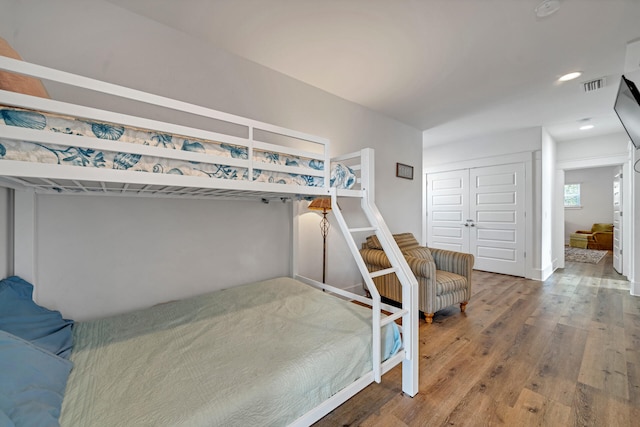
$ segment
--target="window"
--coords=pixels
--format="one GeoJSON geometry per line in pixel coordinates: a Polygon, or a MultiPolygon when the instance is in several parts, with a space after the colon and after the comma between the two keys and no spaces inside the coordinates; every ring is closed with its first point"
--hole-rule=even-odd
{"type": "Polygon", "coordinates": [[[564,187],[564,208],[580,208],[581,206],[580,184],[566,184],[564,187]]]}

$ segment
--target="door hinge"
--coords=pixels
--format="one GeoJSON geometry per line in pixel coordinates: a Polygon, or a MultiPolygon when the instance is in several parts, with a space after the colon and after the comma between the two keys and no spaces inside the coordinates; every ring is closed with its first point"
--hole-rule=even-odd
{"type": "Polygon", "coordinates": [[[623,216],[623,212],[621,210],[619,213],[620,218],[621,217],[623,216]]]}

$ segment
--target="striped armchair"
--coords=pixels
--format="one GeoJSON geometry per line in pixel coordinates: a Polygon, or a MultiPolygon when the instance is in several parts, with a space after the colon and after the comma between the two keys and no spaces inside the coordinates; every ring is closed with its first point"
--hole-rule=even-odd
{"type": "MultiPolygon", "coordinates": [[[[435,312],[455,304],[460,304],[460,308],[463,313],[471,296],[471,278],[474,259],[473,255],[469,254],[420,246],[411,233],[393,234],[393,236],[418,281],[419,287],[419,310],[424,313],[426,322],[431,324],[435,312]]],[[[360,251],[369,271],[373,272],[391,267],[387,257],[382,248],[376,236],[368,236],[360,251]]],[[[373,280],[381,296],[394,301],[401,302],[402,289],[395,273],[374,278],[373,280]]]]}

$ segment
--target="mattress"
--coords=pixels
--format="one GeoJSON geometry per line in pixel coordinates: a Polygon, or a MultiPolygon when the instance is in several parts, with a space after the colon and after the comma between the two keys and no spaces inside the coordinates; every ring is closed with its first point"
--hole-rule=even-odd
{"type": "MultiPolygon", "coordinates": [[[[279,278],[232,288],[123,315],[74,324],[75,346],[70,360],[75,364],[67,384],[60,421],[62,426],[158,426],[213,426],[284,425],[292,422],[352,382],[371,370],[371,313],[369,309],[337,298],[289,278],[279,278]]],[[[401,345],[397,326],[392,323],[383,329],[383,360],[397,352],[401,345]]]]}
{"type": "MultiPolygon", "coordinates": [[[[196,162],[155,156],[80,147],[0,138],[0,159],[95,168],[100,168],[204,177],[233,180],[249,180],[249,168],[224,164],[224,158],[248,160],[249,150],[245,146],[164,133],[151,130],[122,126],[117,124],[93,121],[45,112],[5,106],[0,106],[0,125],[13,126],[74,136],[78,136],[157,147],[169,150],[179,150],[215,156],[221,160],[217,163],[196,162]]],[[[255,149],[252,156],[254,166],[251,181],[315,187],[323,186],[323,178],[316,173],[325,169],[324,162],[320,160],[255,149]],[[259,163],[301,167],[309,170],[311,174],[291,173],[260,169],[259,163]]],[[[355,183],[355,174],[346,166],[337,163],[331,167],[331,185],[338,188],[351,188],[355,183]]],[[[71,137],[69,144],[73,144],[71,137]]]]}

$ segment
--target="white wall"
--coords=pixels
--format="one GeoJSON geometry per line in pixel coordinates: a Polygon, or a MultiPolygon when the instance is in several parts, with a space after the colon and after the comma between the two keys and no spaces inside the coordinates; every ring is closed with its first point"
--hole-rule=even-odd
{"type": "Polygon", "coordinates": [[[612,166],[605,167],[571,170],[565,171],[565,184],[570,184],[577,183],[581,184],[581,200],[582,208],[577,209],[569,208],[565,208],[565,243],[569,244],[569,236],[577,230],[590,230],[593,223],[613,223],[613,179],[617,168],[612,166]]]}
{"type": "Polygon", "coordinates": [[[609,158],[622,156],[626,157],[628,153],[627,149],[628,137],[621,128],[621,132],[605,135],[601,135],[574,140],[557,142],[557,161],[564,169],[573,169],[572,162],[577,161],[584,165],[586,161],[591,161],[594,166],[608,164],[609,158]]]}
{"type": "Polygon", "coordinates": [[[632,201],[630,208],[626,211],[632,214],[627,216],[624,224],[631,232],[625,234],[625,248],[630,248],[632,251],[624,251],[628,255],[624,259],[626,268],[625,273],[631,283],[631,295],[640,296],[640,256],[635,255],[640,252],[640,212],[640,174],[640,169],[637,169],[637,162],[640,162],[640,151],[634,149],[632,154],[631,163],[634,167],[628,167],[627,169],[631,179],[624,182],[631,181],[629,185],[632,195],[632,201]],[[630,238],[626,238],[629,234],[630,238]]]}
{"type": "MultiPolygon", "coordinates": [[[[28,61],[140,89],[313,134],[331,139],[331,154],[340,154],[366,147],[376,148],[376,196],[379,207],[393,232],[409,231],[420,235],[421,180],[408,181],[395,178],[395,162],[408,163],[421,170],[421,132],[413,128],[214,47],[100,0],[82,0],[22,1],[0,0],[0,34],[28,61]]],[[[46,303],[64,288],[56,304],[64,304],[72,288],[90,286],[101,295],[106,292],[115,300],[122,297],[119,288],[112,290],[112,277],[91,274],[97,258],[107,268],[117,269],[124,287],[136,287],[136,294],[126,303],[127,307],[148,305],[156,301],[156,289],[172,298],[201,291],[190,286],[178,292],[168,291],[177,286],[172,279],[176,265],[162,266],[168,275],[154,274],[149,277],[139,277],[136,263],[117,263],[122,259],[137,259],[141,254],[138,246],[119,247],[114,239],[104,245],[83,236],[88,230],[77,229],[67,245],[79,245],[83,249],[73,253],[75,269],[59,267],[69,260],[64,250],[53,250],[60,233],[47,227],[38,230],[38,293],[46,303]]],[[[98,198],[89,202],[76,198],[64,198],[57,202],[38,196],[39,221],[55,221],[63,213],[84,224],[84,204],[95,204],[92,221],[127,234],[140,232],[151,237],[160,224],[141,220],[134,224],[126,218],[129,209],[137,209],[139,218],[152,218],[158,210],[175,210],[175,201],[133,202],[98,198]],[[114,203],[122,208],[116,216],[107,215],[114,203]]],[[[250,270],[242,261],[243,251],[233,259],[209,257],[180,272],[201,279],[224,271],[220,286],[232,285],[241,277],[247,278],[257,272],[271,272],[273,257],[256,257],[250,270]]],[[[267,215],[251,209],[247,212],[260,227],[258,232],[233,215],[207,217],[210,237],[231,229],[250,236],[260,247],[269,242],[279,241],[283,228],[281,215],[267,215]]],[[[334,228],[331,232],[330,281],[337,286],[350,287],[360,281],[355,265],[349,256],[345,257],[343,245],[334,228]]],[[[319,266],[321,258],[317,215],[306,215],[301,221],[301,234],[316,246],[302,256],[301,265],[319,266]]],[[[116,302],[114,307],[73,298],[66,307],[58,307],[67,315],[104,313],[125,308],[125,302],[116,302]]],[[[74,99],[77,94],[49,84],[50,94],[57,99],[74,99]]],[[[208,202],[205,212],[217,214],[235,209],[219,206],[228,202],[208,202]]],[[[166,259],[165,248],[149,247],[146,259],[166,259]]],[[[182,201],[194,222],[198,218],[193,211],[201,203],[182,201]]],[[[91,102],[96,105],[115,105],[113,100],[92,95],[91,102]]],[[[171,233],[176,236],[192,232],[192,226],[183,224],[171,233]]],[[[272,250],[288,262],[290,249],[277,246],[272,250]]],[[[133,106],[134,111],[147,113],[147,109],[133,106]]],[[[308,273],[319,279],[319,269],[308,273]]],[[[283,262],[277,261],[275,270],[280,271],[283,262]]]]}
{"type": "Polygon", "coordinates": [[[463,161],[500,156],[516,153],[537,151],[541,149],[541,128],[536,127],[482,136],[471,139],[433,146],[428,145],[427,134],[424,132],[423,168],[428,169],[449,165],[454,166],[463,161]]]}
{"type": "Polygon", "coordinates": [[[48,307],[61,310],[79,319],[126,311],[144,304],[149,305],[239,284],[288,274],[291,209],[290,203],[250,201],[228,201],[224,203],[202,200],[135,198],[129,197],[40,195],[37,200],[36,228],[38,237],[36,255],[38,261],[36,276],[41,286],[36,287],[36,299],[48,307]]]}
{"type": "Polygon", "coordinates": [[[555,141],[547,131],[543,128],[542,132],[541,169],[541,177],[540,232],[539,236],[540,242],[540,277],[543,281],[553,273],[554,260],[559,255],[554,252],[553,237],[554,224],[555,182],[555,175],[556,155],[557,145],[555,141]]]}
{"type": "MultiPolygon", "coordinates": [[[[624,259],[625,273],[631,283],[631,295],[640,296],[640,256],[636,256],[640,251],[640,170],[635,162],[640,161],[640,151],[632,147],[629,141],[630,159],[623,172],[629,178],[624,180],[625,188],[631,192],[631,196],[626,198],[627,201],[632,200],[627,205],[626,213],[632,213],[623,217],[624,227],[630,231],[623,236],[625,243],[624,259]]],[[[624,71],[626,77],[635,82],[640,81],[640,70],[636,53],[640,45],[637,40],[633,42],[628,43],[624,71]]]]}

